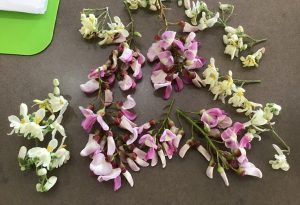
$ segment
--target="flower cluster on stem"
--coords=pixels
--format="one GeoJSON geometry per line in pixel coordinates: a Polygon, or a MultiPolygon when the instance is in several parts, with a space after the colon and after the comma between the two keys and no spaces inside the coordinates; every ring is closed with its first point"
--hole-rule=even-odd
{"type": "Polygon", "coordinates": [[[39,192],[46,192],[52,188],[57,181],[57,177],[55,176],[48,177],[49,173],[53,170],[60,167],[70,159],[70,152],[66,149],[65,140],[67,136],[64,128],[61,124],[64,112],[65,112],[69,103],[60,93],[59,84],[59,80],[55,79],[53,81],[54,88],[53,93],[49,93],[47,99],[43,100],[34,100],[34,103],[40,107],[36,112],[28,113],[28,107],[24,102],[20,106],[20,117],[13,115],[9,116],[8,118],[10,125],[13,129],[9,135],[15,134],[22,136],[26,139],[35,141],[35,146],[29,149],[23,145],[19,150],[18,159],[20,167],[22,171],[28,170],[34,168],[39,179],[39,181],[36,185],[36,190],[39,192]],[[50,140],[46,148],[39,144],[49,137],[51,134],[50,140]],[[56,136],[58,132],[62,136],[60,144],[56,136]]]}

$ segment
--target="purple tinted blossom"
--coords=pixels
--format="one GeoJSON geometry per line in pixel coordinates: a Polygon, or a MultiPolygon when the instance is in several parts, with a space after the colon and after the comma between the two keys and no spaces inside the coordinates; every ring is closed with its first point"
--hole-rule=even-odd
{"type": "Polygon", "coordinates": [[[89,109],[85,108],[84,108],[80,106],[79,108],[81,112],[84,116],[85,118],[82,122],[81,124],[84,129],[88,132],[90,132],[95,122],[98,121],[98,122],[104,131],[106,131],[110,128],[109,127],[103,119],[101,115],[93,113],[93,111],[89,109]]]}
{"type": "Polygon", "coordinates": [[[205,124],[210,128],[214,128],[218,126],[219,127],[223,129],[227,128],[227,127],[231,126],[232,122],[232,120],[228,117],[224,111],[218,108],[212,108],[208,110],[206,110],[202,113],[201,120],[204,124],[205,124]]]}
{"type": "Polygon", "coordinates": [[[237,135],[240,130],[244,129],[244,125],[242,123],[236,122],[233,126],[228,128],[224,131],[222,132],[221,137],[224,142],[226,147],[232,149],[237,149],[239,146],[239,144],[237,140],[237,135]]]}
{"type": "Polygon", "coordinates": [[[80,88],[83,92],[88,93],[92,93],[98,90],[99,88],[99,82],[97,80],[93,79],[90,80],[85,83],[80,85],[80,88]]]}
{"type": "Polygon", "coordinates": [[[164,87],[164,92],[163,99],[169,99],[171,95],[173,89],[173,85],[175,86],[175,90],[179,91],[183,89],[183,82],[188,83],[192,83],[192,78],[187,77],[187,72],[193,72],[203,66],[205,62],[203,58],[197,55],[199,44],[195,39],[195,33],[191,33],[185,38],[176,39],[176,32],[170,31],[165,31],[162,35],[158,41],[152,44],[148,51],[147,56],[151,62],[157,59],[160,61],[154,65],[152,72],[151,80],[156,90],[164,87]]]}

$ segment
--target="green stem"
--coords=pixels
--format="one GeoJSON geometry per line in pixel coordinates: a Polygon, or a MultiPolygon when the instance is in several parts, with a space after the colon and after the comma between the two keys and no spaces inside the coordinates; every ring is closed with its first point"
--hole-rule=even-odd
{"type": "Polygon", "coordinates": [[[205,138],[209,144],[214,150],[216,152],[217,156],[219,155],[219,151],[218,149],[215,145],[211,140],[209,137],[209,135],[196,123],[188,116],[182,111],[183,110],[178,109],[175,111],[186,120],[195,128],[202,133],[202,134],[205,138]]]}
{"type": "Polygon", "coordinates": [[[162,123],[162,124],[157,133],[158,135],[160,133],[165,126],[168,120],[174,104],[175,99],[173,97],[173,99],[170,105],[169,104],[169,108],[164,120],[162,123]]]}
{"type": "Polygon", "coordinates": [[[134,19],[133,19],[131,11],[127,3],[126,2],[125,0],[124,2],[123,2],[126,8],[130,21],[130,27],[131,25],[130,32],[130,38],[128,42],[129,46],[131,46],[131,44],[134,39],[134,34],[135,30],[134,25],[134,19]]]}
{"type": "Polygon", "coordinates": [[[272,136],[274,137],[281,143],[285,146],[286,150],[282,150],[285,151],[288,153],[286,154],[290,154],[290,148],[287,144],[279,135],[275,130],[273,126],[270,124],[269,125],[269,126],[273,134],[272,136]]]}
{"type": "Polygon", "coordinates": [[[237,84],[244,84],[242,85],[246,84],[250,84],[261,83],[261,80],[245,80],[233,79],[233,82],[237,84]]]}

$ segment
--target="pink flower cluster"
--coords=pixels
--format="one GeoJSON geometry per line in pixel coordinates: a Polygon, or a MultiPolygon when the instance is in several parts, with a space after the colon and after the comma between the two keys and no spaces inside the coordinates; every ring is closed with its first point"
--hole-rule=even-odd
{"type": "Polygon", "coordinates": [[[251,148],[251,142],[254,137],[252,133],[245,131],[245,127],[242,123],[238,122],[233,123],[231,118],[222,110],[218,108],[211,108],[213,109],[205,110],[201,111],[201,115],[200,119],[198,123],[203,124],[203,130],[205,130],[210,138],[214,140],[224,144],[224,147],[218,151],[218,156],[215,157],[212,155],[217,154],[212,151],[208,151],[201,145],[199,141],[193,138],[189,139],[186,143],[180,150],[179,154],[182,158],[190,148],[196,148],[206,159],[209,163],[206,173],[209,178],[213,178],[213,171],[216,164],[216,158],[221,156],[224,161],[222,161],[223,165],[218,164],[218,171],[228,187],[229,183],[223,167],[226,167],[235,171],[241,175],[249,175],[261,178],[263,173],[252,163],[248,161],[246,150],[251,148]]]}
{"type": "Polygon", "coordinates": [[[136,88],[136,80],[142,79],[142,70],[141,68],[145,61],[145,57],[142,55],[138,49],[134,50],[130,49],[126,43],[121,43],[117,49],[113,50],[108,60],[105,64],[98,68],[92,69],[88,75],[89,80],[85,83],[80,85],[81,90],[86,93],[92,93],[100,89],[106,90],[110,88],[110,86],[115,82],[116,78],[121,89],[121,90],[125,91],[136,88]]]}
{"type": "Polygon", "coordinates": [[[180,91],[184,88],[184,83],[188,84],[192,83],[200,87],[200,78],[196,71],[201,68],[202,68],[206,61],[201,57],[197,55],[200,44],[195,39],[196,34],[192,32],[185,36],[179,37],[181,38],[176,37],[176,32],[172,31],[165,31],[162,35],[157,37],[158,40],[150,47],[148,51],[147,56],[150,62],[156,62],[153,67],[152,70],[151,80],[154,86],[155,91],[164,87],[164,92],[163,99],[169,99],[171,95],[174,85],[175,91],[180,91]]]}
{"type": "Polygon", "coordinates": [[[94,105],[87,108],[79,107],[85,118],[82,122],[82,126],[89,135],[88,142],[80,154],[85,157],[88,156],[93,160],[90,164],[90,169],[93,174],[97,176],[99,182],[111,180],[114,180],[114,191],[118,190],[121,186],[121,176],[125,176],[124,177],[132,187],[134,183],[128,168],[135,172],[140,170],[140,167],[155,166],[158,162],[159,158],[164,168],[166,165],[166,158],[167,156],[170,160],[177,151],[180,141],[183,135],[183,131],[178,129],[170,119],[164,121],[163,126],[159,123],[153,120],[138,126],[132,121],[136,118],[136,114],[132,110],[136,104],[133,98],[129,95],[124,102],[114,102],[95,112],[94,105]]]}

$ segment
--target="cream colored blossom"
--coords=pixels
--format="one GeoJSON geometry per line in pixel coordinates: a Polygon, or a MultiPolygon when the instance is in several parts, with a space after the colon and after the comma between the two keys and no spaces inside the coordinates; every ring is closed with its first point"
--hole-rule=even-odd
{"type": "Polygon", "coordinates": [[[265,52],[265,48],[262,48],[260,49],[253,54],[249,55],[245,56],[247,57],[241,56],[241,58],[240,59],[243,65],[243,67],[258,67],[258,63],[262,57],[263,53],[265,52]]]}
{"type": "Polygon", "coordinates": [[[98,23],[98,21],[94,14],[89,14],[88,16],[85,14],[81,14],[81,22],[82,26],[80,30],[78,31],[82,34],[83,38],[89,39],[95,36],[98,31],[97,25],[98,23]]]}
{"type": "Polygon", "coordinates": [[[283,152],[277,145],[273,144],[273,148],[276,150],[277,154],[274,155],[275,159],[276,160],[270,160],[269,162],[271,165],[273,169],[281,169],[285,171],[288,171],[290,167],[286,159],[286,157],[283,152]]]}

